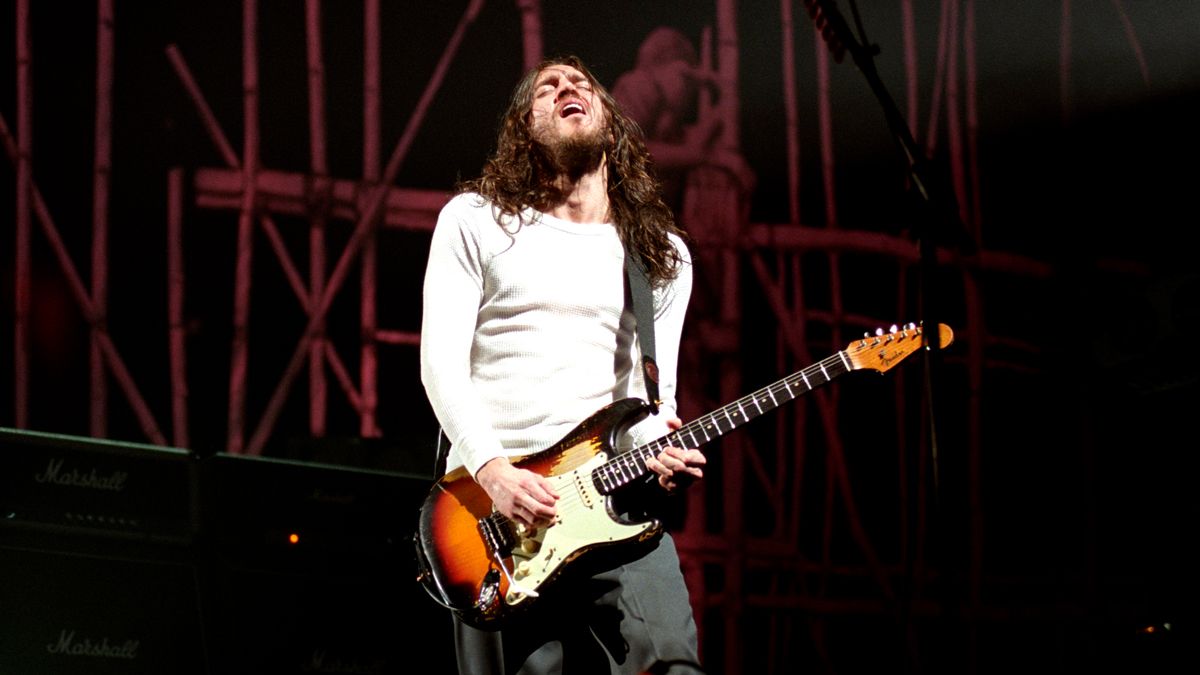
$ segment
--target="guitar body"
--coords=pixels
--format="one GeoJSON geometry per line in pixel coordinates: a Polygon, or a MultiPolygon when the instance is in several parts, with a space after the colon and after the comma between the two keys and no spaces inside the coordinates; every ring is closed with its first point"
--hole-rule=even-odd
{"type": "Polygon", "coordinates": [[[542,587],[556,580],[573,560],[607,546],[650,539],[662,532],[659,521],[627,522],[613,512],[612,497],[601,492],[592,472],[612,456],[616,440],[625,429],[647,416],[651,410],[646,402],[633,398],[616,401],[593,414],[554,446],[532,455],[510,458],[514,465],[546,477],[560,496],[555,522],[546,527],[531,531],[519,528],[495,511],[491,499],[463,467],[455,470],[436,482],[421,508],[417,544],[419,579],[434,598],[454,611],[466,623],[482,629],[495,629],[511,615],[528,607],[542,587]]]}

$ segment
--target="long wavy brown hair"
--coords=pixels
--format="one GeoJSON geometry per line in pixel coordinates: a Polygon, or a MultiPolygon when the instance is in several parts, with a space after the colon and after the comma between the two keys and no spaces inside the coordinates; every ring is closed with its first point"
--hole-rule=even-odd
{"type": "Polygon", "coordinates": [[[495,151],[485,163],[480,177],[458,183],[458,192],[475,192],[490,200],[499,212],[519,219],[528,206],[542,212],[564,198],[555,181],[557,170],[532,137],[530,125],[533,88],[538,75],[543,69],[555,65],[567,65],[583,73],[606,108],[611,139],[607,149],[608,193],[611,216],[625,248],[639,253],[651,283],[660,284],[677,276],[682,259],[668,237],[671,232],[684,237],[671,210],[662,199],[660,186],[652,171],[652,164],[640,126],[624,115],[616,101],[577,57],[568,55],[546,60],[528,72],[516,86],[508,108],[502,119],[495,151]]]}

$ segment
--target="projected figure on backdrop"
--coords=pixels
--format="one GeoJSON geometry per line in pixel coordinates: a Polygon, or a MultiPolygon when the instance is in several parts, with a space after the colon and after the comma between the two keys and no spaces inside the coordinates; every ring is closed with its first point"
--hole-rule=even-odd
{"type": "Polygon", "coordinates": [[[652,31],[640,44],[634,68],[618,77],[613,86],[613,95],[628,116],[641,126],[658,176],[663,183],[664,200],[678,213],[683,207],[682,199],[688,171],[702,165],[720,167],[730,172],[743,187],[750,188],[754,176],[740,154],[727,149],[723,141],[721,120],[714,107],[702,105],[702,93],[718,98],[722,95],[715,73],[701,67],[695,46],[681,31],[670,27],[659,27],[652,31]]]}
{"type": "Polygon", "coordinates": [[[664,198],[691,237],[696,260],[695,294],[689,315],[706,334],[722,323],[721,308],[735,287],[729,276],[736,273],[735,244],[755,181],[754,174],[736,147],[734,130],[723,127],[722,106],[733,102],[737,92],[723,90],[716,72],[703,66],[694,43],[677,28],[662,26],[651,31],[639,46],[634,68],[618,77],[613,86],[613,95],[627,115],[642,127],[655,171],[663,186],[664,198]]]}

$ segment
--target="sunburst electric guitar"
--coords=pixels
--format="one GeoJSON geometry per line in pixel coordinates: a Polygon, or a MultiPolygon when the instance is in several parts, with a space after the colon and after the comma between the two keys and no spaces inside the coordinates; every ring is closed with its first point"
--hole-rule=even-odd
{"type": "MultiPolygon", "coordinates": [[[[552,447],[533,454],[511,458],[514,465],[546,476],[560,496],[555,521],[544,528],[529,530],[498,513],[488,495],[462,467],[437,480],[421,507],[416,537],[418,579],[434,599],[457,614],[465,623],[486,630],[496,630],[515,614],[529,609],[580,558],[649,540],[663,532],[660,520],[630,521],[618,515],[612,505],[614,493],[649,476],[646,460],[670,446],[696,448],[846,373],[857,370],[886,371],[927,345],[922,327],[911,325],[854,341],[843,350],[698,419],[650,443],[622,452],[614,451],[619,434],[651,413],[650,405],[636,397],[619,400],[600,409],[552,447]]],[[[938,332],[939,347],[949,346],[954,336],[950,328],[942,323],[938,332]]]]}

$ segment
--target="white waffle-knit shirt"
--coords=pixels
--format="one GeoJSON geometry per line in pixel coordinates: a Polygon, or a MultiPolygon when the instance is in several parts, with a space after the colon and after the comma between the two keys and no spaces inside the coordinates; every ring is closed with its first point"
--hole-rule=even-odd
{"type": "MultiPolygon", "coordinates": [[[[470,193],[454,196],[441,211],[432,237],[424,283],[420,357],[422,381],[433,410],[451,444],[446,471],[464,466],[473,476],[484,463],[499,456],[525,455],[551,447],[602,406],[626,397],[647,398],[632,308],[627,306],[623,247],[612,223],[573,223],[530,210],[522,222],[502,217],[499,225],[492,207],[478,195],[470,193]]],[[[676,376],[680,338],[692,283],[691,258],[681,239],[670,236],[684,261],[675,280],[654,289],[655,343],[661,410],[635,426],[622,446],[652,441],[667,433],[665,419],[676,416],[676,376]]]]}

